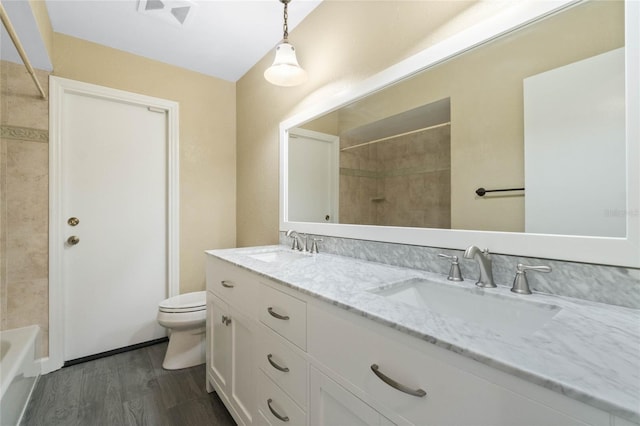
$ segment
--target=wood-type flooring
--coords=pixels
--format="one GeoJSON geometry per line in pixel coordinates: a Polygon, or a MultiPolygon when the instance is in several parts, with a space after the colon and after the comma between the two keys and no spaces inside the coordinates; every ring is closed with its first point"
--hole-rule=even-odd
{"type": "Polygon", "coordinates": [[[218,397],[216,393],[208,394],[205,387],[205,365],[180,370],[168,371],[161,367],[167,343],[162,343],[68,367],[40,377],[27,408],[22,422],[23,426],[109,426],[132,425],[167,426],[235,425],[234,421],[218,397]]]}

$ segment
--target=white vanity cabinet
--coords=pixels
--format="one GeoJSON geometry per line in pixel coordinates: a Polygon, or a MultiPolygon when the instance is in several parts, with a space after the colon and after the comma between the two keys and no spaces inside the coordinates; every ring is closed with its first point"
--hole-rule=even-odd
{"type": "Polygon", "coordinates": [[[626,423],[613,418],[610,414],[448,350],[441,348],[358,314],[332,305],[211,256],[207,265],[208,312],[207,327],[207,380],[216,391],[239,424],[335,426],[352,425],[472,425],[509,426],[518,425],[607,426],[626,423]]]}
{"type": "Polygon", "coordinates": [[[256,411],[256,387],[257,375],[255,358],[257,329],[258,324],[255,318],[252,301],[257,290],[257,285],[252,274],[238,269],[218,260],[210,258],[207,267],[207,325],[206,329],[207,347],[206,369],[208,383],[212,384],[238,424],[249,425],[253,423],[256,411]]]}

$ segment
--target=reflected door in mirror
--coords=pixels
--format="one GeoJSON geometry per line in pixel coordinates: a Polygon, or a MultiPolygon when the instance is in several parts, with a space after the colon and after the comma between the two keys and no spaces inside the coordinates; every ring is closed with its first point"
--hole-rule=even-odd
{"type": "Polygon", "coordinates": [[[300,129],[294,129],[289,132],[288,155],[289,172],[288,181],[289,221],[296,222],[338,222],[338,155],[339,141],[338,137],[318,132],[300,129]]]}

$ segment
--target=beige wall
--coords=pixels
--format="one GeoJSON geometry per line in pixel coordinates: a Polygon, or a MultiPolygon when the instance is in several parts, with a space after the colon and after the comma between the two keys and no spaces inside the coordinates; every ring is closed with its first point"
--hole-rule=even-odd
{"type": "MultiPolygon", "coordinates": [[[[398,85],[392,98],[384,92],[362,103],[366,111],[350,109],[341,111],[337,120],[340,132],[434,101],[450,97],[452,118],[451,140],[451,227],[461,229],[520,231],[524,230],[524,200],[522,196],[506,196],[489,199],[476,197],[474,192],[477,187],[493,188],[520,187],[524,182],[522,90],[522,78],[612,49],[623,45],[623,2],[594,2],[557,16],[546,22],[543,31],[524,30],[518,41],[498,42],[398,85]],[[532,52],[544,51],[544,60],[532,52]],[[573,26],[583,31],[566,31],[573,26]],[[564,35],[563,42],[558,42],[559,33],[564,35]]],[[[429,25],[388,27],[392,22],[398,24],[404,13],[418,13],[422,3],[402,2],[360,3],[357,12],[339,1],[323,4],[295,30],[291,38],[298,51],[311,58],[304,63],[312,78],[310,82],[293,90],[260,87],[261,63],[238,83],[238,221],[238,245],[247,245],[276,241],[277,217],[277,142],[276,124],[311,103],[358,80],[382,64],[388,65],[402,58],[397,51],[400,40],[406,44],[402,50],[413,53],[436,39],[429,25]],[[327,42],[306,44],[317,30],[314,18],[330,20],[328,14],[352,14],[351,22],[359,21],[359,16],[367,16],[368,27],[347,26],[330,29],[336,32],[327,42]],[[376,13],[369,13],[369,8],[378,10],[389,6],[387,28],[394,38],[393,42],[375,39],[379,24],[376,13]],[[272,119],[271,128],[243,128],[255,114],[272,119]],[[257,220],[246,214],[258,200],[271,219],[261,218],[257,220]],[[265,109],[259,108],[263,94],[247,109],[248,94],[250,90],[264,92],[265,109]],[[335,52],[347,49],[352,57],[331,59],[335,52]],[[259,143],[265,158],[259,158],[251,148],[259,143]],[[366,51],[369,43],[378,47],[375,52],[366,51]],[[350,44],[352,40],[363,40],[361,45],[350,44]],[[261,170],[260,175],[255,174],[256,164],[261,170]]],[[[435,29],[436,34],[450,34],[476,9],[468,9],[447,24],[435,29]]],[[[314,123],[314,130],[329,132],[336,119],[334,112],[322,123],[314,123]]],[[[450,3],[427,2],[432,11],[450,3]]]]}
{"type": "Polygon", "coordinates": [[[41,0],[29,0],[30,6],[40,32],[40,36],[42,40],[50,59],[53,57],[53,31],[45,1],[41,0]]]}
{"type": "Polygon", "coordinates": [[[201,290],[205,287],[204,258],[203,250],[235,246],[235,206],[236,200],[235,169],[235,84],[211,77],[64,35],[54,33],[54,75],[62,77],[180,102],[180,259],[181,292],[201,290]]]}
{"type": "Polygon", "coordinates": [[[237,148],[238,162],[237,177],[238,189],[237,242],[240,247],[277,242],[279,225],[278,128],[279,122],[323,99],[348,89],[365,78],[439,41],[478,19],[486,10],[467,9],[476,2],[459,1],[453,2],[378,1],[324,1],[289,36],[297,51],[300,63],[309,73],[309,82],[294,88],[274,87],[264,80],[263,73],[273,60],[272,54],[268,54],[237,83],[237,148]]]}

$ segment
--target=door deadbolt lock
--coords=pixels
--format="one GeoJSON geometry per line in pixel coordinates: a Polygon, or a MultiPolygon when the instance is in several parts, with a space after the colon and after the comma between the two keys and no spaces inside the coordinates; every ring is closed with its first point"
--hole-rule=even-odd
{"type": "Polygon", "coordinates": [[[70,217],[67,222],[69,226],[77,226],[79,223],[80,222],[78,218],[74,217],[70,217]]]}
{"type": "Polygon", "coordinates": [[[78,244],[80,240],[79,237],[75,236],[71,236],[67,239],[67,243],[72,246],[76,245],[78,244]]]}

